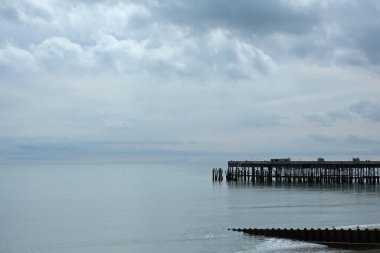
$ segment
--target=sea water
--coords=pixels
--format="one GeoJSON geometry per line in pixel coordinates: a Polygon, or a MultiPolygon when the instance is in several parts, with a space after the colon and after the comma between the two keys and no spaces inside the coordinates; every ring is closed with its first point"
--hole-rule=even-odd
{"type": "Polygon", "coordinates": [[[279,252],[347,252],[319,245],[289,240],[250,236],[226,230],[232,227],[280,228],[319,228],[380,223],[380,191],[378,186],[346,186],[272,185],[268,186],[245,183],[213,183],[211,177],[212,168],[201,166],[171,165],[90,164],[43,164],[36,163],[27,165],[19,164],[0,164],[0,252],[39,252],[54,253],[79,252],[83,253],[110,252],[279,252]]]}

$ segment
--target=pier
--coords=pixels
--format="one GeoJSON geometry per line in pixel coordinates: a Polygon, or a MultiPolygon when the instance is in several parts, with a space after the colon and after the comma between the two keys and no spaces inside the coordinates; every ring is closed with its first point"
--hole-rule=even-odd
{"type": "Polygon", "coordinates": [[[314,243],[326,245],[330,247],[353,249],[369,249],[380,248],[380,230],[376,229],[326,229],[305,229],[279,229],[271,228],[273,229],[241,228],[231,228],[227,230],[242,232],[249,235],[257,236],[261,236],[299,240],[314,243]]]}
{"type": "MultiPolygon", "coordinates": [[[[225,171],[225,177],[227,182],[232,181],[243,181],[255,183],[270,184],[273,182],[280,183],[295,183],[318,184],[380,184],[380,161],[372,161],[366,160],[361,162],[359,158],[353,158],[352,161],[325,161],[322,157],[315,161],[293,161],[289,158],[283,159],[272,159],[269,161],[229,161],[227,171],[225,171]]],[[[213,181],[223,181],[220,169],[213,169],[213,181]]]]}

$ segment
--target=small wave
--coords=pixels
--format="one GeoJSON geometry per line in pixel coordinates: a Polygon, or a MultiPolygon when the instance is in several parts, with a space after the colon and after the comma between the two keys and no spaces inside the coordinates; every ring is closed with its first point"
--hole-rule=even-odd
{"type": "Polygon", "coordinates": [[[339,229],[359,229],[357,228],[362,229],[380,229],[380,224],[362,224],[360,225],[353,225],[341,226],[337,226],[334,228],[339,229]]]}
{"type": "Polygon", "coordinates": [[[229,207],[232,209],[263,209],[282,208],[303,208],[322,207],[337,207],[348,206],[352,206],[352,204],[336,203],[311,203],[309,204],[293,204],[295,205],[288,204],[260,205],[239,206],[229,207]]]}
{"type": "Polygon", "coordinates": [[[227,234],[219,233],[206,233],[202,234],[196,235],[185,236],[176,240],[181,241],[192,241],[203,240],[207,240],[220,239],[228,237],[228,235],[227,234]]]}
{"type": "Polygon", "coordinates": [[[331,249],[326,246],[317,244],[309,243],[298,241],[283,239],[268,238],[262,241],[263,242],[258,244],[253,248],[248,250],[242,251],[237,251],[234,253],[253,253],[257,252],[264,253],[273,253],[278,252],[287,253],[300,252],[319,253],[328,252],[332,253],[343,252],[348,252],[350,251],[331,249]]]}
{"type": "Polygon", "coordinates": [[[260,252],[278,252],[280,249],[283,253],[284,252],[290,251],[291,252],[295,250],[299,250],[301,249],[305,251],[309,249],[316,249],[314,248],[320,249],[325,248],[325,246],[297,241],[282,239],[275,239],[271,238],[271,239],[264,240],[264,243],[260,245],[260,248],[258,248],[259,253],[260,252]]]}

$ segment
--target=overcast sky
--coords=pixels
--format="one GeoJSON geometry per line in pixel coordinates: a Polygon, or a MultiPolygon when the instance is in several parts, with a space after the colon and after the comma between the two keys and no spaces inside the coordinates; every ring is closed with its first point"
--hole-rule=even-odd
{"type": "Polygon", "coordinates": [[[95,159],[137,161],[141,160],[171,162],[178,161],[206,161],[218,163],[229,159],[269,159],[275,157],[290,157],[294,159],[315,159],[320,156],[330,159],[350,159],[357,155],[363,159],[380,160],[380,1],[354,0],[267,0],[263,1],[243,0],[150,0],[144,1],[82,0],[1,0],[0,5],[0,161],[35,160],[57,160],[95,159]]]}

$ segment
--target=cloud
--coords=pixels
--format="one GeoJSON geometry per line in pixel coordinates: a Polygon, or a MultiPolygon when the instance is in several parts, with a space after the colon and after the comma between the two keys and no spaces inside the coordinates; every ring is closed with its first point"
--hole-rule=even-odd
{"type": "Polygon", "coordinates": [[[182,151],[188,154],[217,152],[221,154],[264,155],[271,152],[279,154],[320,151],[329,145],[329,151],[344,152],[373,149],[374,144],[367,140],[380,139],[378,128],[380,106],[377,102],[380,64],[377,51],[380,10],[378,1],[282,0],[255,1],[241,0],[236,1],[220,0],[203,1],[163,0],[136,1],[104,0],[89,1],[23,0],[15,1],[5,0],[0,3],[0,114],[0,139],[15,138],[20,140],[20,147],[14,148],[14,153],[30,151],[53,155],[45,150],[60,150],[69,154],[69,149],[94,155],[90,141],[98,143],[105,155],[120,154],[132,143],[138,143],[130,153],[178,155],[182,151]],[[189,140],[196,142],[198,147],[181,145],[189,140]],[[308,139],[300,145],[293,140],[304,139],[308,139]],[[119,139],[130,144],[116,144],[119,139]],[[46,138],[52,141],[38,142],[46,138]]]}
{"type": "Polygon", "coordinates": [[[353,2],[342,6],[341,2],[327,1],[245,1],[232,2],[226,0],[189,3],[182,1],[94,1],[69,1],[65,2],[47,1],[29,1],[24,0],[16,4],[10,1],[3,3],[0,9],[4,12],[10,29],[0,28],[0,32],[11,39],[10,45],[28,51],[32,48],[46,67],[65,66],[81,67],[88,66],[95,71],[105,67],[112,67],[120,72],[137,72],[142,69],[150,73],[163,73],[188,77],[196,75],[203,77],[213,75],[235,78],[245,78],[259,74],[267,74],[282,61],[291,57],[298,57],[307,59],[317,63],[364,66],[376,63],[376,42],[379,37],[376,29],[378,4],[374,1],[353,2]],[[354,23],[344,15],[336,14],[342,8],[348,13],[358,13],[359,22],[354,23]]]}
{"type": "Polygon", "coordinates": [[[378,25],[380,21],[379,13],[380,9],[380,3],[377,1],[370,0],[368,1],[354,1],[349,4],[341,6],[339,4],[335,4],[334,9],[340,8],[344,11],[339,16],[341,23],[340,25],[345,34],[344,34],[347,40],[347,44],[351,46],[351,48],[356,48],[365,55],[370,64],[374,64],[376,65],[380,63],[380,55],[377,49],[380,42],[380,29],[378,25]],[[350,19],[351,15],[355,15],[355,20],[350,19]]]}
{"type": "Polygon", "coordinates": [[[352,120],[352,116],[351,116],[350,112],[341,110],[336,110],[332,111],[329,111],[323,114],[313,114],[305,115],[302,117],[311,123],[315,123],[318,124],[322,126],[331,126],[338,121],[344,120],[348,121],[352,120]]]}
{"type": "Polygon", "coordinates": [[[338,139],[334,137],[329,136],[320,134],[312,134],[307,137],[315,141],[325,143],[332,143],[338,141],[338,139]]]}
{"type": "Polygon", "coordinates": [[[136,33],[139,33],[138,29],[150,18],[150,11],[144,4],[119,1],[89,3],[77,2],[74,4],[69,4],[61,3],[59,15],[54,22],[55,26],[66,34],[75,36],[83,41],[88,41],[100,34],[109,34],[117,37],[124,38],[132,36],[136,33]]]}
{"type": "Polygon", "coordinates": [[[255,115],[249,114],[246,118],[241,120],[241,124],[242,124],[247,127],[251,128],[264,129],[269,129],[278,127],[282,126],[287,119],[286,117],[279,115],[274,115],[276,114],[270,115],[263,115],[257,114],[259,115],[255,115]]]}
{"type": "Polygon", "coordinates": [[[338,136],[334,136],[326,135],[316,133],[308,136],[308,139],[310,139],[317,142],[329,144],[335,145],[333,144],[344,145],[349,145],[350,147],[355,146],[361,145],[362,146],[367,146],[376,145],[380,144],[380,139],[374,138],[373,139],[359,136],[351,134],[350,135],[342,136],[343,135],[338,136]]]}
{"type": "Polygon", "coordinates": [[[371,121],[378,122],[380,122],[380,103],[367,100],[361,100],[351,105],[350,110],[354,113],[361,117],[371,121]]]}
{"type": "Polygon", "coordinates": [[[0,5],[0,19],[4,21],[12,22],[17,21],[18,17],[18,14],[16,10],[10,6],[8,6],[3,3],[1,4],[0,5]]]}
{"type": "Polygon", "coordinates": [[[81,66],[85,67],[91,64],[91,60],[85,53],[81,46],[81,45],[74,43],[67,38],[59,37],[52,37],[45,40],[40,44],[36,46],[32,46],[31,52],[39,61],[44,67],[44,71],[55,70],[65,70],[70,68],[74,69],[81,66]]]}
{"type": "Polygon", "coordinates": [[[327,58],[329,53],[333,56],[332,60],[336,64],[361,65],[359,66],[372,65],[378,65],[380,58],[375,45],[379,45],[380,35],[378,25],[380,18],[379,16],[380,6],[378,1],[367,0],[369,1],[354,1],[344,4],[338,1],[328,1],[326,5],[322,7],[321,11],[325,11],[326,19],[322,27],[325,27],[324,38],[321,40],[315,40],[318,44],[314,45],[318,48],[319,43],[322,47],[320,51],[328,53],[322,55],[327,58]],[[355,21],[350,17],[355,16],[355,21]]]}
{"type": "MultiPolygon", "coordinates": [[[[262,50],[236,36],[227,30],[218,28],[210,31],[202,40],[208,42],[205,44],[197,42],[199,43],[199,47],[193,53],[193,55],[187,55],[187,59],[191,58],[191,61],[199,61],[197,58],[202,60],[204,62],[198,62],[201,68],[197,69],[198,72],[215,73],[215,75],[225,75],[230,77],[233,79],[246,78],[256,74],[266,74],[276,68],[276,63],[271,57],[262,50]]],[[[190,62],[186,64],[190,67],[190,62]]]]}
{"type": "MultiPolygon", "coordinates": [[[[219,76],[234,79],[246,79],[253,75],[265,75],[274,70],[277,66],[273,59],[263,51],[231,34],[225,30],[217,29],[205,34],[203,38],[188,38],[190,43],[180,44],[181,40],[185,39],[186,34],[176,34],[170,42],[150,39],[137,40],[133,39],[118,39],[111,35],[102,35],[97,37],[94,45],[86,46],[76,43],[65,37],[51,37],[36,45],[32,45],[29,50],[19,48],[9,45],[4,50],[3,62],[19,70],[28,70],[39,67],[46,72],[51,71],[64,73],[68,71],[115,71],[121,73],[147,73],[155,75],[171,75],[200,77],[219,76]],[[25,67],[17,64],[21,57],[27,58],[24,61],[25,67]],[[8,57],[4,54],[7,50],[12,57],[8,57]]],[[[176,27],[162,27],[169,31],[176,31],[176,27]]]]}
{"type": "Polygon", "coordinates": [[[227,0],[215,1],[205,1],[197,0],[190,3],[183,1],[167,1],[159,7],[159,13],[171,22],[193,27],[197,29],[212,29],[218,27],[224,27],[228,29],[238,30],[245,32],[259,34],[264,34],[280,32],[289,33],[304,33],[309,31],[318,19],[317,13],[313,12],[311,7],[290,5],[283,1],[248,1],[244,0],[236,2],[232,2],[227,0]]]}
{"type": "Polygon", "coordinates": [[[12,44],[8,44],[0,48],[0,66],[2,65],[3,66],[10,70],[13,70],[17,72],[35,72],[40,70],[40,68],[37,61],[33,55],[28,51],[11,45],[12,44]]]}
{"type": "Polygon", "coordinates": [[[5,0],[0,5],[0,12],[5,14],[2,18],[9,21],[15,21],[21,23],[29,23],[38,25],[46,23],[52,20],[52,14],[54,10],[51,4],[53,2],[45,1],[32,1],[28,0],[15,2],[16,1],[11,1],[5,0]]]}
{"type": "MultiPolygon", "coordinates": [[[[380,62],[380,53],[378,49],[378,45],[380,44],[380,29],[378,25],[374,25],[372,24],[366,29],[361,31],[357,39],[357,43],[358,45],[366,55],[371,63],[374,64],[379,64],[380,62]]],[[[379,20],[379,18],[376,19],[379,20]]]]}
{"type": "Polygon", "coordinates": [[[372,139],[360,137],[355,135],[350,135],[346,137],[345,136],[344,141],[345,143],[352,144],[357,145],[355,144],[364,145],[376,145],[380,144],[380,140],[376,139],[372,139]]]}
{"type": "Polygon", "coordinates": [[[125,120],[109,119],[102,119],[102,120],[107,127],[110,127],[116,129],[121,129],[128,128],[129,126],[128,122],[124,121],[125,120]]]}

